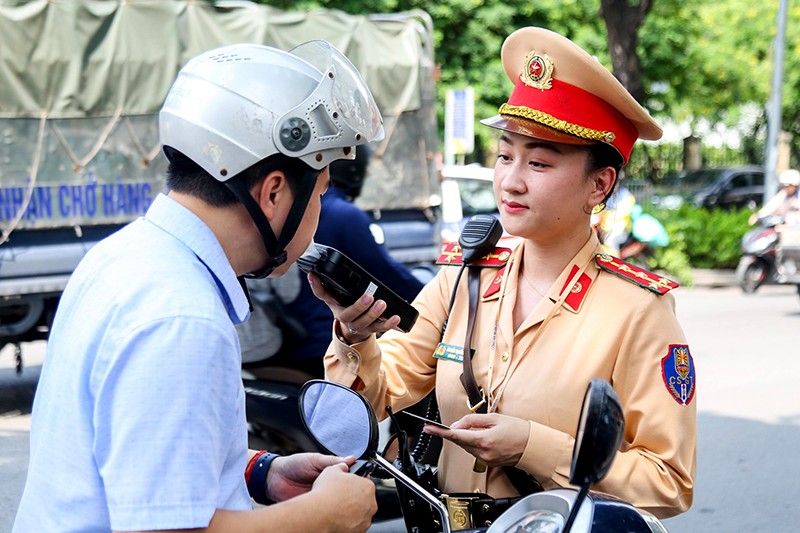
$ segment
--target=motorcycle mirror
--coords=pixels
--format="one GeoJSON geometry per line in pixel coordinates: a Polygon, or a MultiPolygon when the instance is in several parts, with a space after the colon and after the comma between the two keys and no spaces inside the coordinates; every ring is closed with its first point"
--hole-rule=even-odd
{"type": "Polygon", "coordinates": [[[608,473],[622,440],[624,431],[624,416],[619,398],[609,383],[599,379],[593,379],[587,388],[581,410],[574,446],[569,480],[571,484],[580,486],[591,485],[602,479],[608,473]]]}
{"type": "Polygon", "coordinates": [[[378,445],[378,430],[376,417],[370,404],[357,393],[339,384],[320,380],[313,380],[304,384],[300,392],[299,403],[301,418],[306,429],[316,443],[328,453],[342,457],[352,455],[359,459],[367,459],[376,452],[378,445]]]}
{"type": "Polygon", "coordinates": [[[443,533],[451,533],[449,514],[443,502],[431,494],[378,453],[378,433],[377,418],[371,404],[357,392],[339,384],[322,380],[311,380],[302,386],[299,398],[300,417],[306,429],[316,444],[329,453],[340,456],[353,455],[362,462],[370,462],[378,465],[435,508],[441,516],[443,533]]]}

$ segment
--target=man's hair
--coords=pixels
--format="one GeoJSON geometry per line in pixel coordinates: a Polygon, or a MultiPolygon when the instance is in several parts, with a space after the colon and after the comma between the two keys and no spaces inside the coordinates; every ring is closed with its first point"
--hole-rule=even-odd
{"type": "MultiPolygon", "coordinates": [[[[193,161],[180,152],[170,149],[170,160],[167,171],[166,185],[168,189],[194,196],[215,207],[224,207],[236,204],[238,200],[225,184],[217,180],[193,161]]],[[[275,170],[283,171],[291,191],[295,193],[297,189],[297,184],[311,168],[305,163],[299,159],[289,157],[283,154],[274,154],[249,167],[233,178],[243,180],[248,190],[252,190],[266,175],[275,170]]]]}

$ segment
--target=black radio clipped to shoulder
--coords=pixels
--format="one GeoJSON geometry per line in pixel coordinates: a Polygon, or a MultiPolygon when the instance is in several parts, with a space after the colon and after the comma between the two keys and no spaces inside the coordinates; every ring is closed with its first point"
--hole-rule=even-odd
{"type": "Polygon", "coordinates": [[[339,303],[344,306],[350,306],[365,293],[372,294],[376,300],[383,300],[387,306],[381,316],[386,319],[397,314],[400,318],[399,329],[405,332],[409,331],[417,320],[418,314],[417,310],[383,283],[365,270],[349,257],[332,247],[314,243],[315,253],[307,253],[300,257],[297,262],[299,268],[306,273],[313,272],[320,278],[325,288],[331,292],[339,303]]]}

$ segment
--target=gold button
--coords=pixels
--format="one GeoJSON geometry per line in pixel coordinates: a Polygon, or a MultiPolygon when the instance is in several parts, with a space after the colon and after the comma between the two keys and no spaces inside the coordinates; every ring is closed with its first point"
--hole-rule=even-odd
{"type": "Polygon", "coordinates": [[[502,361],[504,362],[508,361],[509,357],[509,356],[508,352],[504,352],[501,357],[502,361]]]}
{"type": "Polygon", "coordinates": [[[354,352],[350,351],[351,352],[348,352],[347,356],[352,362],[356,362],[357,360],[357,356],[354,352]]]}

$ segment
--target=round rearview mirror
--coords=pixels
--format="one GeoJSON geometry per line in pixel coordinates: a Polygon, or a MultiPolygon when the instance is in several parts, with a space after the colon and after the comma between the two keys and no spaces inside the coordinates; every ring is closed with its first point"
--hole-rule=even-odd
{"type": "Polygon", "coordinates": [[[361,459],[372,455],[377,449],[378,437],[377,420],[370,404],[357,392],[338,384],[320,380],[313,380],[306,383],[301,390],[299,401],[301,419],[309,433],[318,445],[331,454],[343,457],[351,455],[361,459]]]}
{"type": "Polygon", "coordinates": [[[571,484],[581,486],[593,484],[602,479],[609,471],[622,440],[624,432],[624,416],[619,398],[609,383],[599,379],[592,379],[585,394],[575,439],[569,480],[571,484]]]}

